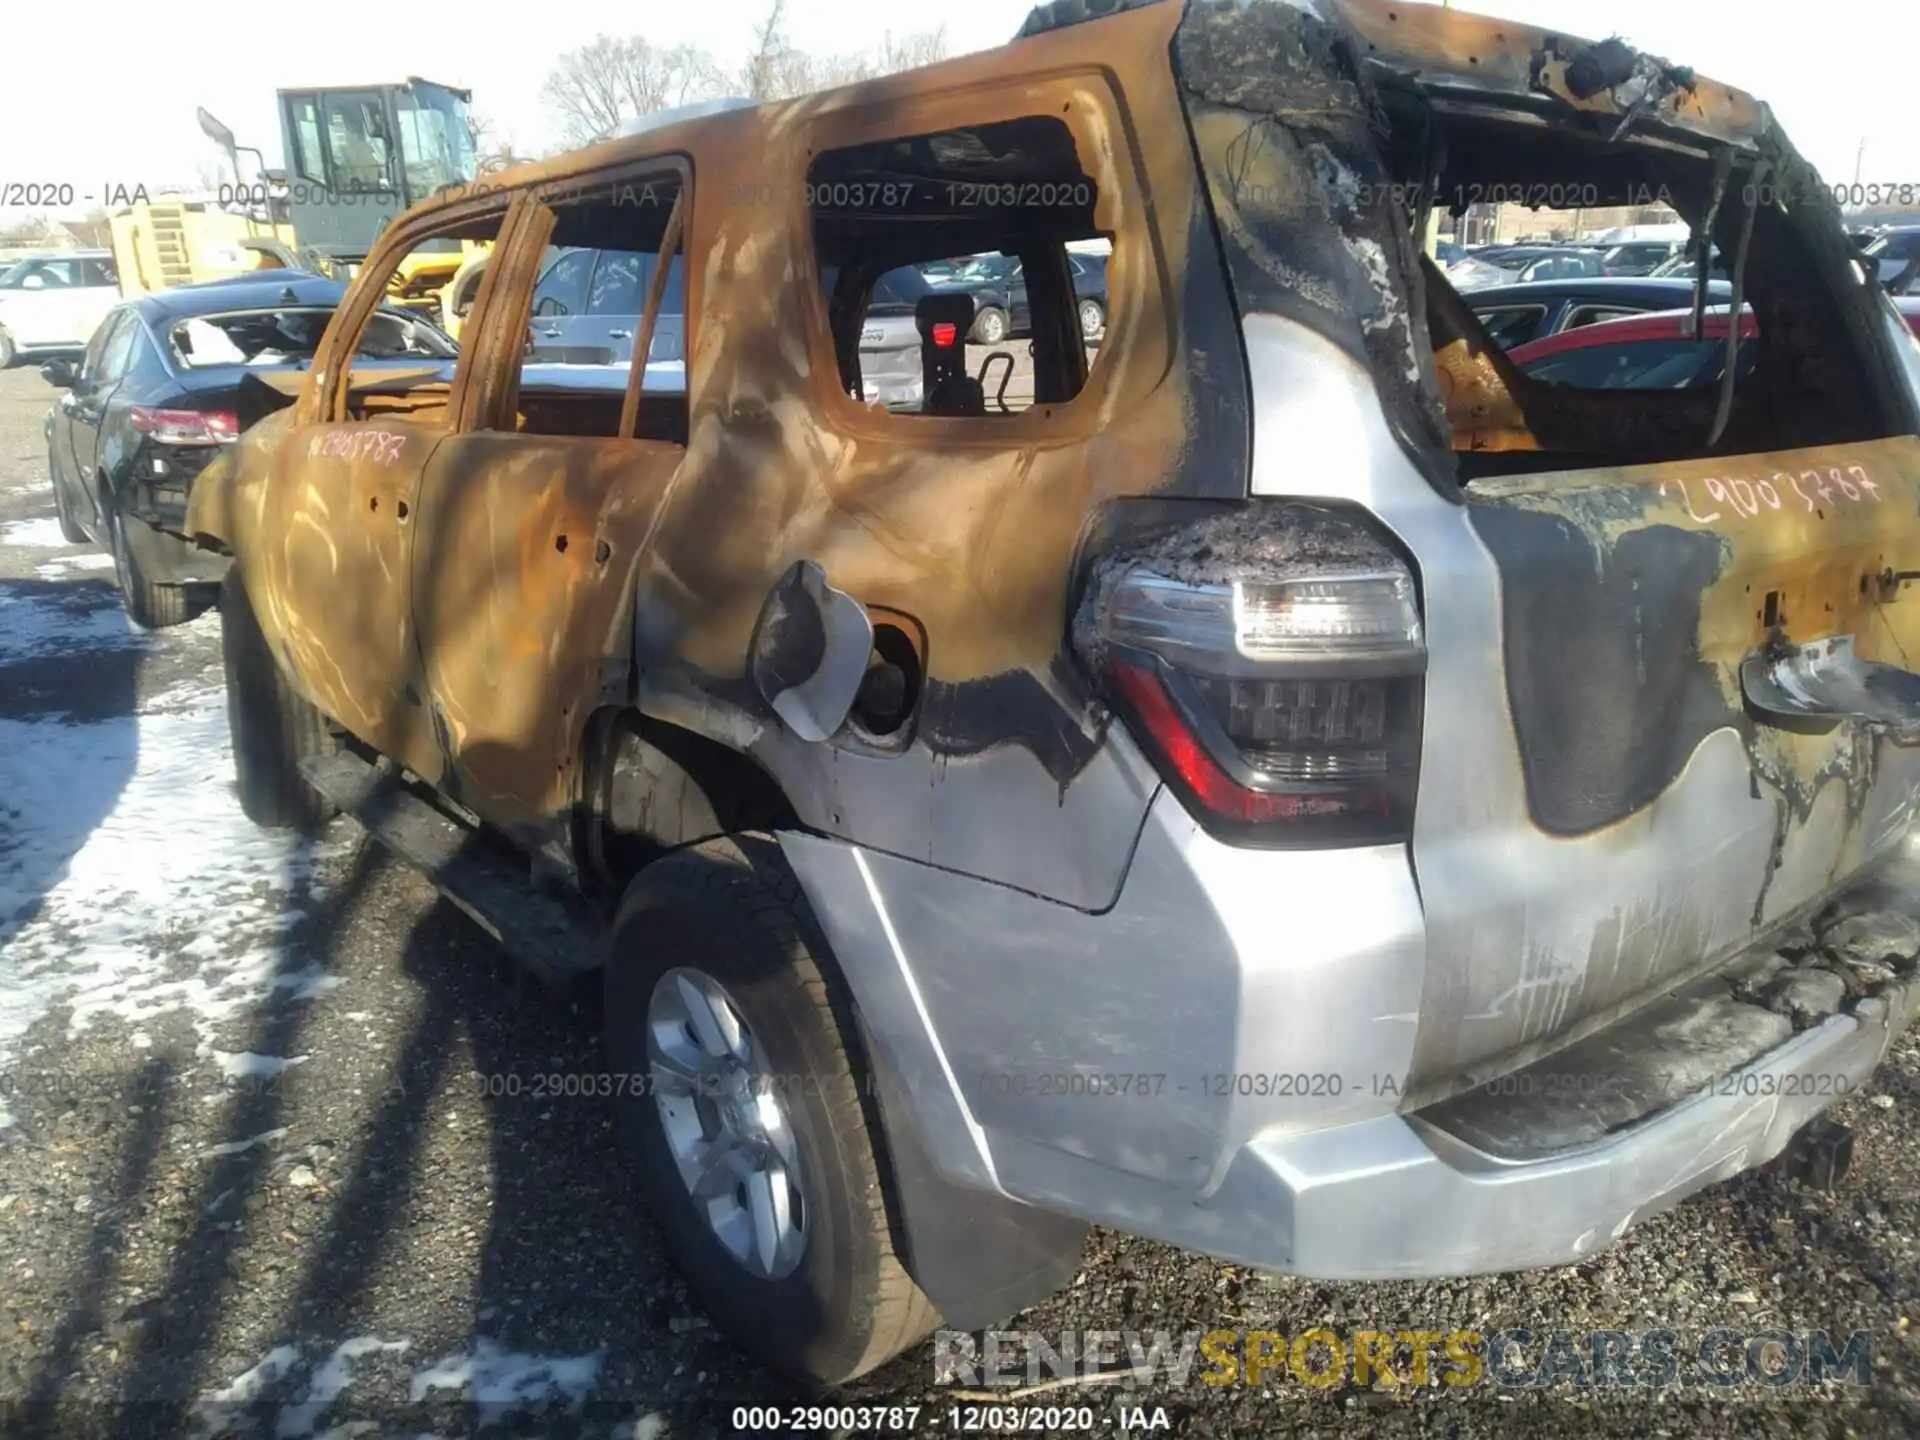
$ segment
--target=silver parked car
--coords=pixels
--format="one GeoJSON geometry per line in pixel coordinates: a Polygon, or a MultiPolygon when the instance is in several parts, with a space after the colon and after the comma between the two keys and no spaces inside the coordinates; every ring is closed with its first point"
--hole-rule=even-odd
{"type": "Polygon", "coordinates": [[[923,397],[921,338],[915,320],[917,302],[935,289],[919,268],[910,266],[885,273],[874,284],[864,315],[859,344],[862,400],[892,409],[918,409],[923,397]]]}
{"type": "MultiPolygon", "coordinates": [[[[572,248],[556,251],[536,285],[530,325],[531,360],[542,363],[627,366],[631,363],[633,343],[657,256],[640,252],[605,249],[572,248]]],[[[648,364],[683,360],[684,264],[678,257],[670,265],[659,318],[649,350],[648,364]]]]}

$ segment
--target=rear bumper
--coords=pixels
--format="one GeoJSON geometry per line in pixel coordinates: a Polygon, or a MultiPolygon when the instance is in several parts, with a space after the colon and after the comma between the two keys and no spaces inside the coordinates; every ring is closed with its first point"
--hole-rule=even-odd
{"type": "Polygon", "coordinates": [[[865,403],[895,408],[918,406],[923,399],[923,382],[918,366],[918,353],[914,352],[912,369],[879,369],[869,374],[863,367],[862,380],[862,398],[865,403]]]}
{"type": "MultiPolygon", "coordinates": [[[[1743,958],[1544,1061],[1443,1104],[1403,1114],[1426,964],[1423,917],[1404,848],[1292,854],[1236,850],[1209,839],[1164,791],[1155,799],[1118,901],[1097,916],[963,876],[811,836],[780,837],[855,993],[877,1059],[899,1082],[919,1141],[944,1180],[1262,1268],[1332,1279],[1435,1277],[1568,1264],[1607,1246],[1638,1219],[1779,1154],[1797,1129],[1865,1082],[1920,1007],[1920,976],[1910,955],[1884,971],[1862,999],[1834,995],[1824,1014],[1747,994],[1733,1039],[1700,1040],[1752,964],[1743,958]],[[1530,1083],[1550,1066],[1586,1071],[1563,1103],[1543,1104],[1530,1083]],[[1649,1091],[1648,1062],[1664,1053],[1666,1094],[1649,1091]]],[[[1902,854],[1899,885],[1874,879],[1854,888],[1855,908],[1920,896],[1920,866],[1902,854]]]]}
{"type": "Polygon", "coordinates": [[[1207,1209],[1240,1216],[1250,1231],[1271,1216],[1268,1234],[1239,1255],[1250,1264],[1275,1264],[1300,1274],[1357,1279],[1417,1278],[1573,1264],[1614,1242],[1633,1224],[1706,1186],[1774,1159],[1798,1130],[1847,1093],[1862,1090],[1893,1040],[1920,1011],[1920,980],[1911,978],[1857,1004],[1855,1014],[1835,1014],[1745,1066],[1702,1083],[1691,1098],[1616,1136],[1557,1154],[1522,1161],[1496,1157],[1418,1119],[1395,1117],[1247,1146],[1207,1209]]]}
{"type": "Polygon", "coordinates": [[[202,549],[174,533],[185,527],[185,507],[158,511],[151,508],[136,509],[126,515],[125,532],[127,543],[146,579],[159,585],[219,584],[231,562],[229,556],[202,549]]]}

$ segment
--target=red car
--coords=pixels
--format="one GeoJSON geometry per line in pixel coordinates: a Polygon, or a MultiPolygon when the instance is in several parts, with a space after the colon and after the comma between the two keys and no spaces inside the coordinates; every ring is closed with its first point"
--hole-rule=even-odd
{"type": "MultiPolygon", "coordinates": [[[[1704,319],[1705,339],[1693,336],[1690,310],[1665,311],[1594,323],[1535,340],[1514,348],[1509,356],[1520,369],[1534,378],[1581,388],[1676,388],[1717,385],[1723,372],[1728,315],[1723,307],[1709,311],[1704,319]]],[[[1915,334],[1920,336],[1920,296],[1896,298],[1895,302],[1915,334]]],[[[1757,336],[1757,320],[1749,310],[1740,317],[1743,340],[1757,336]]],[[[1742,372],[1753,365],[1754,348],[1742,343],[1742,372]]]]}

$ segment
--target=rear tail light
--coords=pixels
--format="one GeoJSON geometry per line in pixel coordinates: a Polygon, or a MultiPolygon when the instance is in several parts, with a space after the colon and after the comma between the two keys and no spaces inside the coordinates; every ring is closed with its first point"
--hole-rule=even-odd
{"type": "Polygon", "coordinates": [[[151,436],[156,443],[172,445],[207,445],[225,443],[236,439],[240,431],[235,413],[158,408],[136,405],[130,408],[130,421],[136,431],[151,436]]]}
{"type": "Polygon", "coordinates": [[[1115,555],[1103,564],[1076,627],[1076,646],[1101,675],[1106,691],[1159,766],[1209,831],[1242,843],[1303,847],[1390,841],[1410,834],[1419,752],[1425,645],[1414,582],[1404,563],[1358,519],[1313,505],[1254,506],[1162,537],[1136,553],[1115,555]]]}

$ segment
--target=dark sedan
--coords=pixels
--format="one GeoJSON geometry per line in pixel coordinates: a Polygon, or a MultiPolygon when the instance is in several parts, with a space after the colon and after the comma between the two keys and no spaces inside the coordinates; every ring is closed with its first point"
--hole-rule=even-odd
{"type": "MultiPolygon", "coordinates": [[[[195,614],[200,590],[219,579],[226,561],[182,539],[188,491],[195,476],[239,431],[235,400],[248,373],[305,369],[346,287],[302,272],[274,271],[269,278],[251,275],[145,295],[112,309],[94,333],[79,364],[57,359],[42,367],[43,376],[64,393],[45,421],[50,471],[61,531],[70,543],[97,543],[111,553],[129,618],[147,628],[179,623],[195,614]]],[[[387,362],[444,365],[457,354],[452,340],[406,310],[391,309],[373,317],[360,353],[387,362]]]]}
{"type": "MultiPolygon", "coordinates": [[[[1506,286],[1494,286],[1469,292],[1464,298],[1497,343],[1507,351],[1537,339],[1604,320],[1687,306],[1693,300],[1694,281],[1683,279],[1593,277],[1575,280],[1556,280],[1506,286]]],[[[1723,281],[1709,280],[1708,301],[1715,303],[1731,303],[1731,285],[1723,281]]]]}
{"type": "MultiPolygon", "coordinates": [[[[1031,326],[1031,313],[1022,263],[1017,256],[990,254],[976,257],[950,278],[934,280],[935,287],[943,291],[962,290],[975,298],[975,319],[969,338],[976,343],[993,346],[1013,334],[1026,331],[1031,326]]],[[[1069,252],[1067,258],[1075,292],[1082,338],[1090,343],[1102,335],[1107,307],[1106,257],[1101,254],[1069,252]]]]}

